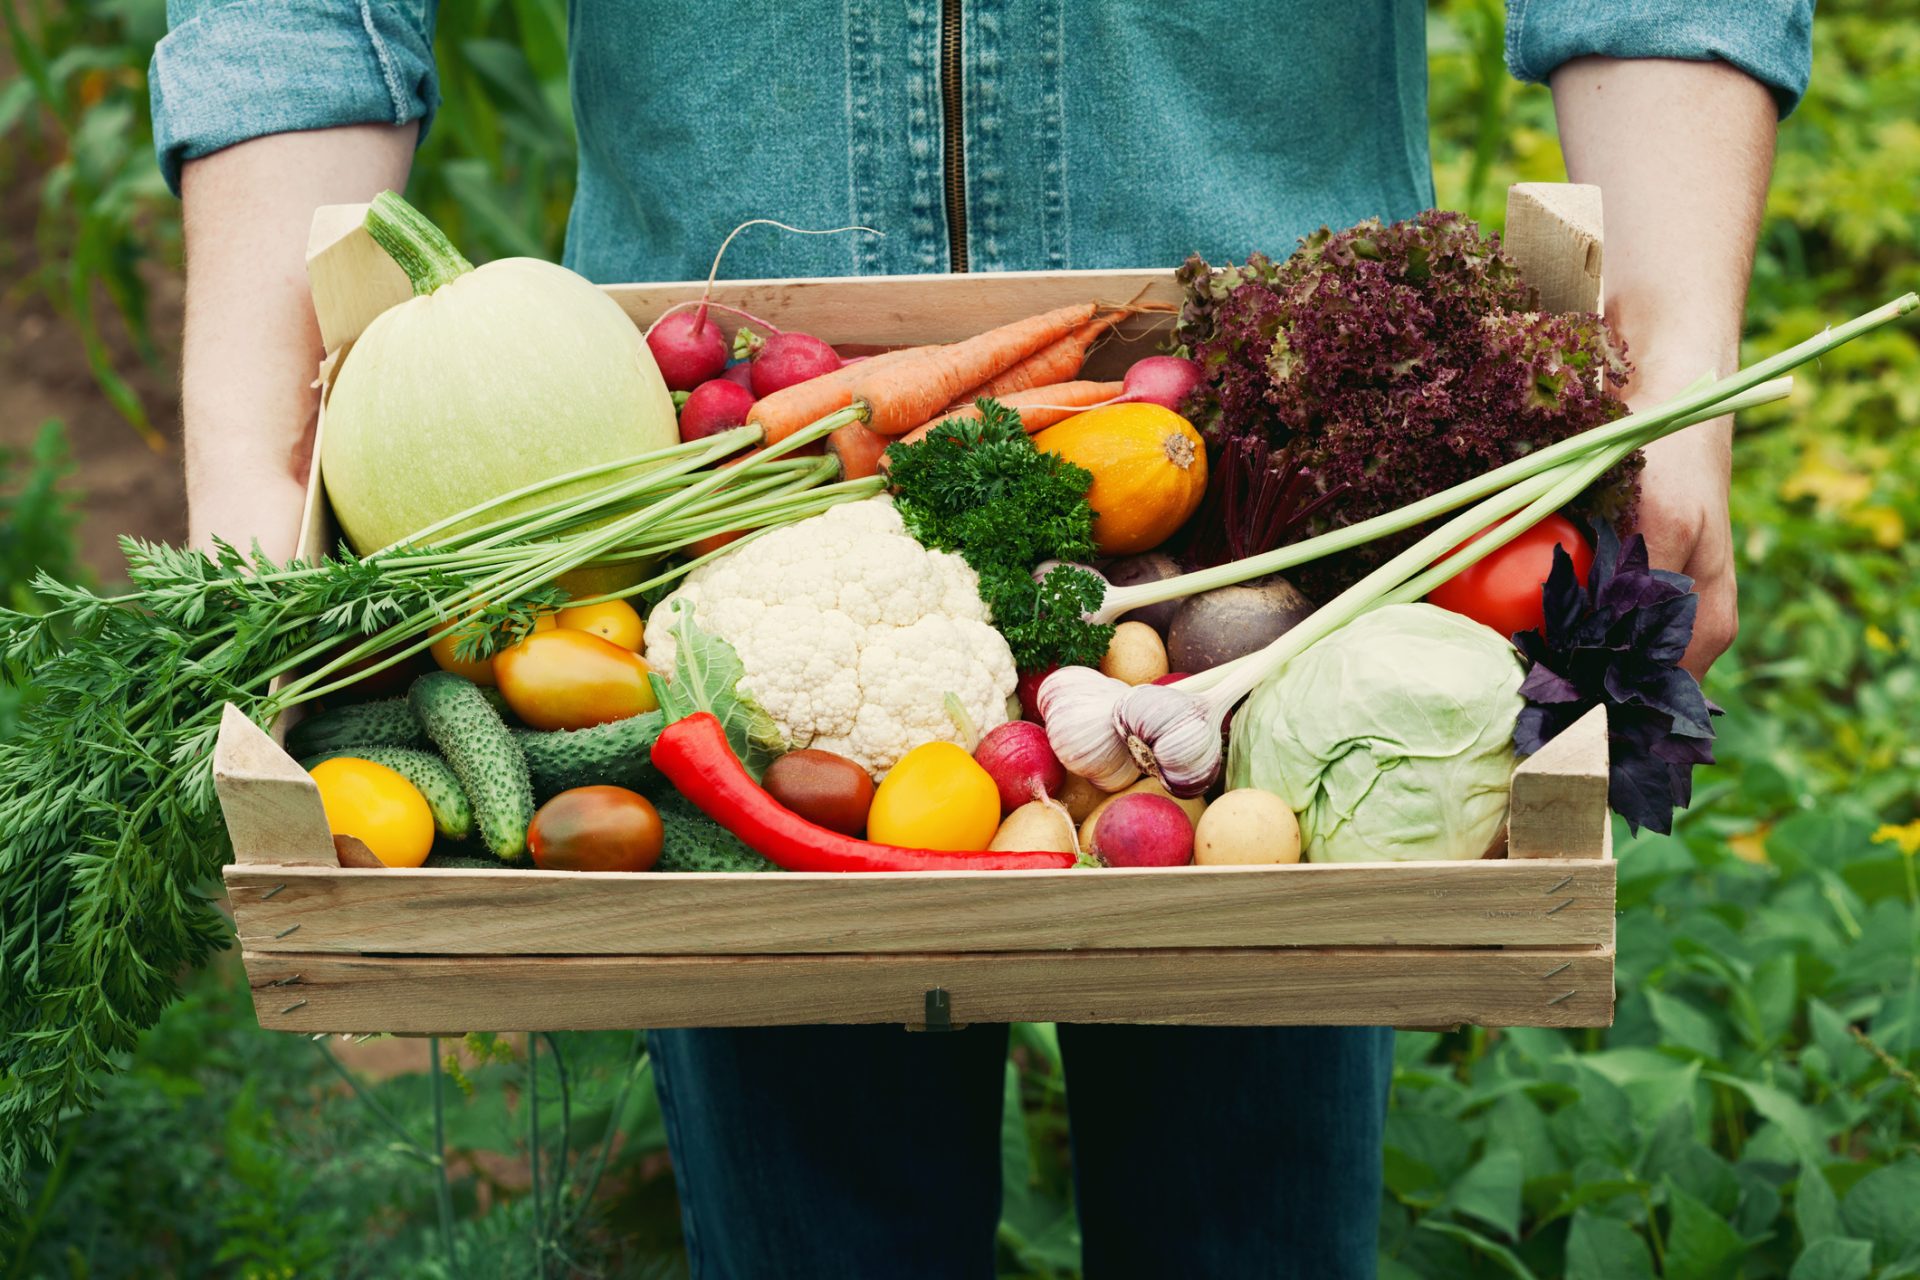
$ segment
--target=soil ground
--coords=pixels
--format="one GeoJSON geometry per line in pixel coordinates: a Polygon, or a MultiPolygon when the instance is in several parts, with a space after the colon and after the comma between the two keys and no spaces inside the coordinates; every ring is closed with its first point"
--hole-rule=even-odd
{"type": "Polygon", "coordinates": [[[164,449],[151,448],[110,402],[91,373],[79,331],[57,312],[35,278],[40,268],[35,232],[38,209],[37,184],[21,184],[0,196],[0,447],[28,446],[48,419],[63,422],[77,471],[69,484],[80,496],[83,511],[78,540],[81,559],[104,582],[122,579],[117,539],[122,533],[176,543],[185,537],[184,493],[179,442],[178,360],[180,347],[182,282],[176,265],[152,263],[146,273],[150,294],[150,325],[157,358],[153,365],[142,361],[104,296],[97,299],[117,368],[139,394],[165,440],[164,449]]]}

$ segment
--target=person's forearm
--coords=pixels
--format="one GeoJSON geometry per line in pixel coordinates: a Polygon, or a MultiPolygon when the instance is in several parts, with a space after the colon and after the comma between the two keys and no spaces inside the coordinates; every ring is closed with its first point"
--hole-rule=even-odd
{"type": "MultiPolygon", "coordinates": [[[[1595,58],[1574,59],[1554,72],[1551,82],[1569,179],[1603,188],[1605,309],[1626,343],[1636,370],[1626,396],[1637,408],[1664,399],[1706,373],[1725,374],[1737,366],[1742,314],[1773,156],[1778,113],[1768,88],[1727,63],[1595,58]]],[[[1736,624],[1731,537],[1725,512],[1731,463],[1731,421],[1723,419],[1674,436],[1650,449],[1643,482],[1642,523],[1655,564],[1692,574],[1703,601],[1687,666],[1699,673],[1731,642],[1736,624]]]]}
{"type": "Polygon", "coordinates": [[[187,270],[186,314],[182,364],[182,400],[190,542],[206,551],[216,536],[246,550],[255,540],[275,560],[294,550],[307,477],[317,400],[313,384],[322,352],[305,273],[305,251],[312,212],[320,205],[364,201],[383,189],[405,186],[416,126],[356,126],[262,137],[187,163],[181,179],[187,270]]]}

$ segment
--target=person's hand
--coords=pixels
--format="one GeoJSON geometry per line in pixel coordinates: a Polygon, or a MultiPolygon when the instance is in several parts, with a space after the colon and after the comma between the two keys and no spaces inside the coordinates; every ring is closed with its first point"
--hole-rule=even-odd
{"type": "MultiPolygon", "coordinates": [[[[1692,578],[1699,600],[1693,636],[1682,665],[1703,681],[1710,665],[1732,645],[1738,626],[1734,547],[1729,513],[1732,419],[1716,419],[1655,442],[1646,449],[1637,519],[1654,567],[1681,572],[1692,578]]],[[[1643,372],[1627,402],[1640,410],[1669,398],[1702,370],[1673,384],[1643,372]]]]}

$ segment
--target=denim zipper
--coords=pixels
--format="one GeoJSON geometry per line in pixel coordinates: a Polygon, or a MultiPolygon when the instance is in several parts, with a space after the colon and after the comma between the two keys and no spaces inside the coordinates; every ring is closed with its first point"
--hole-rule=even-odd
{"type": "Polygon", "coordinates": [[[950,272],[965,273],[968,269],[965,151],[963,103],[962,48],[963,0],[942,0],[940,45],[942,102],[944,127],[943,169],[950,272]]]}

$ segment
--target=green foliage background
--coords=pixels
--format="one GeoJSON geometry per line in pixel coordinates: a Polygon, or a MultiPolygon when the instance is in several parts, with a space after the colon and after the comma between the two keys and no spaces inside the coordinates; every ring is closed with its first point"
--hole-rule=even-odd
{"type": "MultiPolygon", "coordinates": [[[[1620,838],[1619,1020],[1603,1032],[1489,1031],[1402,1035],[1388,1138],[1380,1257],[1388,1279],[1476,1277],[1881,1280],[1920,1275],[1920,672],[1920,483],[1920,338],[1910,324],[1859,341],[1808,372],[1793,402],[1743,418],[1735,460],[1744,632],[1710,689],[1726,707],[1721,757],[1675,837],[1620,838]]],[[[258,1031],[232,964],[199,976],[89,1116],[75,1120],[21,1217],[0,1223],[0,1275],[527,1275],[540,1265],[621,1276],[681,1273],[672,1192],[644,1059],[624,1035],[555,1036],[530,1073],[525,1043],[479,1039],[458,1075],[422,1071],[348,1089],[321,1047],[258,1031]],[[526,1179],[530,1150],[543,1151],[544,1194],[526,1179]],[[433,1138],[435,1090],[444,1109],[445,1163],[433,1138]],[[587,1189],[610,1136],[617,1139],[596,1195],[587,1189]]],[[[39,185],[39,287],[53,297],[86,343],[99,383],[137,428],[150,424],[100,333],[116,311],[146,350],[143,272],[177,266],[177,213],[150,164],[144,66],[163,24],[159,0],[96,0],[67,6],[0,0],[19,76],[0,91],[0,180],[39,185]]],[[[1749,313],[1748,356],[1761,356],[1920,283],[1920,4],[1850,1],[1821,6],[1812,95],[1785,125],[1749,313]]],[[[447,103],[408,193],[477,257],[557,252],[573,175],[560,0],[494,0],[442,8],[437,48],[447,103]]],[[[1508,182],[1563,177],[1546,91],[1510,82],[1500,62],[1502,8],[1491,0],[1448,0],[1430,12],[1434,152],[1440,200],[1497,226],[1508,182]]],[[[1067,1276],[1076,1265],[1060,1071],[1050,1027],[1019,1027],[1006,1089],[1004,1275],[1067,1276]]],[[[53,437],[31,456],[0,458],[0,577],[15,591],[29,562],[72,573],[53,437]]]]}

